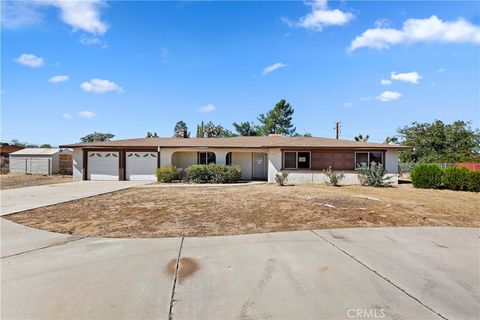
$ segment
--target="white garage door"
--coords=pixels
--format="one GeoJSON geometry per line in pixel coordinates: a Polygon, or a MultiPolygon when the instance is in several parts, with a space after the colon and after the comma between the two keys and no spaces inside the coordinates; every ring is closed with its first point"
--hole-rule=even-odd
{"type": "Polygon", "coordinates": [[[119,152],[88,152],[88,180],[119,180],[119,152]]]}
{"type": "Polygon", "coordinates": [[[126,180],[137,180],[154,181],[156,180],[157,158],[157,153],[153,152],[126,152],[126,180]]]}

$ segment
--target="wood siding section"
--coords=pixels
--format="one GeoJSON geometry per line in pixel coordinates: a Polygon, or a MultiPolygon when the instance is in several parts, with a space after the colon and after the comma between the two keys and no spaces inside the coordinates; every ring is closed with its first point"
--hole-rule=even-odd
{"type": "Polygon", "coordinates": [[[354,158],[355,160],[355,151],[351,150],[340,151],[331,151],[311,150],[311,168],[314,170],[321,170],[326,169],[330,167],[335,170],[355,170],[354,158]]]}

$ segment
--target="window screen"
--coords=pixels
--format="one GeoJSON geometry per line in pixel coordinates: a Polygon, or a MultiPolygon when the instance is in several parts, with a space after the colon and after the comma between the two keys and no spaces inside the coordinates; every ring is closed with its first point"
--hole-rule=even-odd
{"type": "Polygon", "coordinates": [[[369,163],[374,162],[378,164],[383,164],[383,156],[382,152],[370,152],[370,156],[369,163]]]}
{"type": "Polygon", "coordinates": [[[298,166],[296,167],[306,169],[310,168],[310,153],[308,152],[298,152],[298,166]]]}
{"type": "Polygon", "coordinates": [[[295,169],[296,167],[296,152],[285,152],[284,155],[284,168],[289,169],[295,169]]]}
{"type": "Polygon", "coordinates": [[[227,152],[226,159],[226,165],[232,165],[232,154],[230,151],[228,154],[227,152]]]}
{"type": "Polygon", "coordinates": [[[198,164],[206,164],[206,153],[204,152],[199,152],[198,155],[198,164]]]}
{"type": "Polygon", "coordinates": [[[216,162],[216,155],[212,152],[207,152],[207,164],[213,163],[214,165],[216,162]]]}
{"type": "Polygon", "coordinates": [[[356,161],[355,159],[356,168],[360,167],[363,163],[367,165],[369,165],[368,154],[368,152],[362,153],[357,152],[356,155],[356,161]]]}

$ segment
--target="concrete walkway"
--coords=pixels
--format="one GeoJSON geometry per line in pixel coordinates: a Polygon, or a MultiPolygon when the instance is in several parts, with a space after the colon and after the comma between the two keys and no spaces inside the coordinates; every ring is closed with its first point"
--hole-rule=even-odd
{"type": "Polygon", "coordinates": [[[329,319],[381,318],[386,319],[479,319],[479,229],[455,228],[396,228],[323,230],[202,238],[133,239],[108,239],[75,237],[35,230],[1,219],[1,318],[86,319],[329,319]]]}
{"type": "Polygon", "coordinates": [[[56,204],[68,201],[120,190],[147,184],[152,182],[138,181],[79,181],[73,182],[28,187],[6,190],[1,190],[1,205],[0,216],[35,208],[56,204]]]}

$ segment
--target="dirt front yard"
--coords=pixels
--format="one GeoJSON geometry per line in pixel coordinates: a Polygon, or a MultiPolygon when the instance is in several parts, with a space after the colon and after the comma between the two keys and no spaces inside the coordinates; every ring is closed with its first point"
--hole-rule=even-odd
{"type": "Polygon", "coordinates": [[[159,237],[223,235],[328,228],[396,226],[451,226],[480,227],[480,194],[445,190],[425,190],[408,187],[390,188],[377,188],[357,186],[331,187],[320,185],[303,185],[282,187],[267,184],[263,185],[212,187],[160,187],[155,185],[135,188],[23,212],[5,217],[10,220],[32,227],[56,232],[103,237],[159,237]]]}
{"type": "Polygon", "coordinates": [[[1,190],[13,189],[31,186],[35,186],[51,184],[67,182],[72,182],[72,176],[52,175],[29,174],[17,173],[10,173],[6,174],[0,174],[0,184],[1,190]]]}

